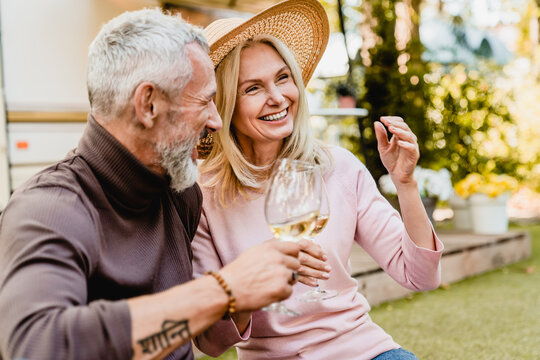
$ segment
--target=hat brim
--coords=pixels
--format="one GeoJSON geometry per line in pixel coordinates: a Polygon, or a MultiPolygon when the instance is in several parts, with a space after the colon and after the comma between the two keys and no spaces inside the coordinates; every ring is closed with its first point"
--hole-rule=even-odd
{"type": "Polygon", "coordinates": [[[216,20],[204,29],[210,48],[210,57],[216,68],[226,55],[242,42],[261,34],[271,35],[281,40],[293,53],[302,71],[303,82],[307,83],[311,77],[327,46],[329,34],[328,18],[322,5],[316,0],[285,0],[255,15],[247,20],[234,18],[216,20]]]}

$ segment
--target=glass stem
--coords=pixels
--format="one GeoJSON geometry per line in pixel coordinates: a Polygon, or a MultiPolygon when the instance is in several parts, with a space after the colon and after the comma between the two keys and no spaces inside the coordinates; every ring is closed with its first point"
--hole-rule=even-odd
{"type": "Polygon", "coordinates": [[[314,279],[316,283],[316,285],[315,285],[313,290],[311,290],[315,293],[317,293],[321,292],[320,285],[318,279],[314,279]]]}

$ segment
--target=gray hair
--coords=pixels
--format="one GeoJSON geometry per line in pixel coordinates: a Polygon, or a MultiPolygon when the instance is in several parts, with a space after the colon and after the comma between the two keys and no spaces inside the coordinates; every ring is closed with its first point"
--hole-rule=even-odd
{"type": "Polygon", "coordinates": [[[149,81],[171,98],[177,96],[191,79],[192,69],[185,48],[189,43],[197,43],[208,52],[208,45],[202,30],[182,20],[180,15],[165,14],[157,8],[124,13],[105,24],[92,43],[89,49],[87,75],[87,84],[92,115],[99,114],[103,116],[117,116],[124,111],[136,87],[144,81],[149,81]]]}

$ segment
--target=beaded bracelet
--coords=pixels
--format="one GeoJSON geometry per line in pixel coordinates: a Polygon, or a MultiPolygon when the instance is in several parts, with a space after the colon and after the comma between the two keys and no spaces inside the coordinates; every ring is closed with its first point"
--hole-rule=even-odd
{"type": "Polygon", "coordinates": [[[236,300],[232,293],[232,292],[228,285],[223,278],[219,272],[209,271],[208,271],[204,274],[209,275],[210,275],[216,279],[219,284],[228,296],[228,308],[223,317],[223,319],[227,319],[232,314],[236,312],[236,300]]]}

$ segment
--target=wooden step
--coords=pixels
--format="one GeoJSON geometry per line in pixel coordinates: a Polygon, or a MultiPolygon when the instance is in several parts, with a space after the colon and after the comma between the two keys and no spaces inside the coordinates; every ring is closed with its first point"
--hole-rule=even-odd
{"type": "MultiPolygon", "coordinates": [[[[437,231],[438,236],[445,246],[441,262],[442,277],[442,284],[448,284],[501,267],[528,258],[531,253],[530,237],[528,233],[511,231],[500,235],[480,235],[466,232],[448,231],[437,231]]],[[[402,298],[414,292],[400,286],[383,271],[361,247],[355,244],[351,256],[352,275],[359,282],[359,290],[367,299],[372,306],[385,302],[402,298]]]]}

